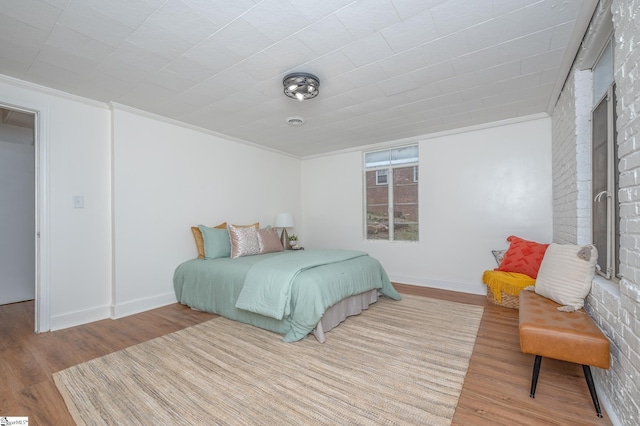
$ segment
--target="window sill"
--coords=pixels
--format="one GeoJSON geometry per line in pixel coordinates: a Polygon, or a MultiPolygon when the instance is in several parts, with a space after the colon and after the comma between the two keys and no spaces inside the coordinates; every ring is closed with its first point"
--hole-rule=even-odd
{"type": "Polygon", "coordinates": [[[592,280],[592,284],[597,285],[602,291],[607,293],[612,296],[619,299],[620,297],[620,291],[618,283],[611,280],[608,280],[601,276],[596,274],[592,280]]]}

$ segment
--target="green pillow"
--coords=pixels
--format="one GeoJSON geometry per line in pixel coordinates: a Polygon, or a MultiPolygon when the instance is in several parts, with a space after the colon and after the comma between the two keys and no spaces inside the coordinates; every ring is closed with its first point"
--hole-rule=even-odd
{"type": "Polygon", "coordinates": [[[203,235],[204,245],[205,259],[213,259],[217,258],[230,257],[231,252],[231,248],[228,229],[218,229],[209,227],[202,225],[197,225],[203,235]]]}

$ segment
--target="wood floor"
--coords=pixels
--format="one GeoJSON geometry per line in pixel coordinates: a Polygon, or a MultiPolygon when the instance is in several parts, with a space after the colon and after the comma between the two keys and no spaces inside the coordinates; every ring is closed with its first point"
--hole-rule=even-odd
{"type": "MultiPolygon", "coordinates": [[[[521,353],[519,347],[517,311],[489,304],[485,297],[396,284],[397,289],[404,293],[484,306],[485,310],[463,388],[453,421],[453,425],[607,425],[611,424],[605,412],[603,419],[597,418],[580,366],[548,359],[543,360],[535,399],[529,398],[529,391],[533,356],[521,353]]],[[[117,320],[106,320],[58,331],[40,334],[33,333],[34,306],[33,301],[0,306],[0,416],[29,416],[29,425],[73,425],[72,419],[52,380],[52,373],[96,357],[214,318],[215,315],[194,311],[178,304],[168,306],[117,320]]]]}

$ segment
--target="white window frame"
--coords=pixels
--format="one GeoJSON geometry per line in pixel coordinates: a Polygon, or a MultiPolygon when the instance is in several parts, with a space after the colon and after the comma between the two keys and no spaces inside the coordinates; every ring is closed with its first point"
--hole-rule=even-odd
{"type": "MultiPolygon", "coordinates": [[[[365,175],[364,180],[364,221],[364,239],[368,241],[395,241],[394,228],[394,193],[393,170],[397,168],[403,168],[413,166],[413,181],[419,184],[418,177],[419,159],[410,161],[406,160],[391,160],[391,152],[405,148],[415,147],[419,151],[419,144],[411,144],[413,145],[391,148],[377,151],[365,152],[363,156],[364,164],[363,170],[365,175]],[[367,229],[368,224],[367,211],[367,202],[366,173],[375,170],[376,174],[376,185],[388,185],[388,210],[387,215],[389,223],[389,240],[383,239],[378,240],[374,239],[369,239],[367,229]],[[390,161],[375,164],[368,167],[366,161],[367,154],[387,152],[390,152],[390,161]],[[386,172],[387,182],[383,184],[378,183],[378,179],[381,171],[386,172]]],[[[416,240],[398,240],[404,242],[419,242],[419,234],[416,240]]],[[[416,201],[419,209],[419,200],[416,201]]]]}
{"type": "MultiPolygon", "coordinates": [[[[592,139],[594,135],[593,125],[595,124],[594,113],[603,101],[607,102],[606,119],[607,123],[606,136],[606,189],[596,193],[593,173],[592,169],[592,234],[595,242],[596,229],[595,208],[597,203],[606,203],[605,212],[606,239],[605,248],[599,243],[599,261],[596,267],[596,272],[605,278],[614,281],[619,281],[619,229],[619,205],[618,194],[619,188],[617,164],[618,160],[615,122],[616,118],[615,105],[615,84],[613,77],[613,69],[609,70],[611,82],[605,90],[603,95],[594,98],[594,104],[591,111],[592,139]]],[[[602,54],[609,48],[609,53],[613,55],[613,40],[611,39],[606,44],[592,70],[594,71],[602,59],[602,54]]],[[[594,141],[592,140],[591,155],[594,155],[594,141]]],[[[607,59],[612,65],[613,57],[607,59]]],[[[595,96],[596,87],[594,83],[593,91],[595,96]]]]}

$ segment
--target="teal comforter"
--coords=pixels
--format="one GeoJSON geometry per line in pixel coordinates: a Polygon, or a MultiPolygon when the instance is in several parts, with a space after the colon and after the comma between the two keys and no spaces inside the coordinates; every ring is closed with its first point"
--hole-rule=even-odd
{"type": "MultiPolygon", "coordinates": [[[[314,329],[327,308],[347,297],[377,288],[383,295],[396,300],[401,298],[391,284],[386,273],[378,261],[364,253],[339,250],[325,258],[332,261],[318,261],[323,255],[324,250],[307,250],[303,251],[290,251],[230,259],[194,259],[183,263],[176,268],[173,281],[177,300],[185,305],[276,332],[284,335],[284,340],[288,342],[300,340],[314,329]],[[247,305],[264,303],[251,300],[253,296],[267,294],[267,299],[276,300],[275,317],[235,307],[248,277],[250,278],[249,289],[242,298],[247,305]],[[285,265],[298,264],[292,269],[273,269],[273,265],[285,265]],[[270,283],[258,278],[265,275],[273,277],[270,283]],[[336,252],[343,252],[339,256],[347,255],[345,260],[336,259],[336,252]],[[257,290],[263,283],[268,290],[257,290]],[[284,299],[279,298],[284,293],[284,299]],[[281,309],[282,315],[277,314],[281,309]]],[[[272,309],[263,307],[264,313],[271,314],[272,309]]]]}

